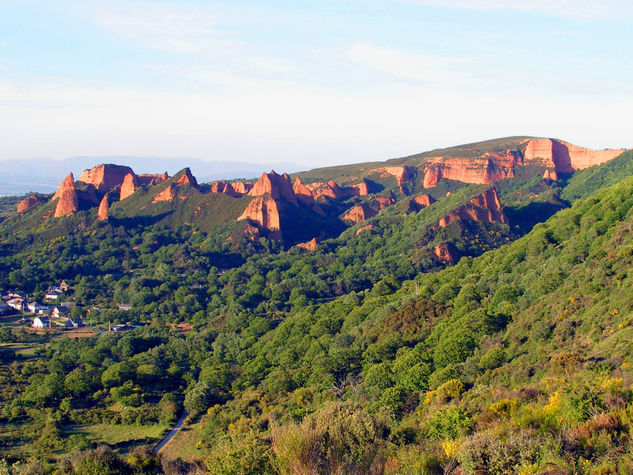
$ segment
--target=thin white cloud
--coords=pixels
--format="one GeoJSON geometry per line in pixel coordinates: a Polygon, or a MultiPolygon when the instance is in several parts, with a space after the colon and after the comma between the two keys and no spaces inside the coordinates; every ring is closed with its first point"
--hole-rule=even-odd
{"type": "Polygon", "coordinates": [[[218,20],[216,16],[203,9],[182,8],[161,4],[145,2],[126,4],[116,2],[97,8],[93,14],[93,21],[99,26],[121,37],[126,38],[151,49],[175,53],[193,54],[221,49],[231,43],[219,35],[216,29],[218,20]]]}
{"type": "Polygon", "coordinates": [[[385,74],[417,82],[441,83],[445,85],[462,86],[472,84],[473,80],[455,66],[464,61],[459,59],[416,54],[378,46],[368,43],[356,43],[345,50],[344,57],[348,60],[380,71],[385,74]]]}
{"type": "Polygon", "coordinates": [[[619,17],[633,13],[633,7],[630,0],[602,0],[598,1],[592,0],[408,0],[408,2],[435,6],[475,10],[500,10],[541,13],[561,17],[587,20],[606,17],[619,17]]]}

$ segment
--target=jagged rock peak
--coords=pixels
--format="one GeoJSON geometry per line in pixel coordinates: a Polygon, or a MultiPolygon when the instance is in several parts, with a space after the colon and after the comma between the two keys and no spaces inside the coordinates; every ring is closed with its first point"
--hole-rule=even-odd
{"type": "Polygon", "coordinates": [[[120,194],[120,200],[123,200],[128,197],[132,195],[136,190],[138,186],[138,181],[136,175],[133,173],[127,173],[121,185],[120,194]]]}
{"type": "Polygon", "coordinates": [[[97,221],[107,221],[109,217],[109,213],[108,194],[104,195],[99,205],[99,206],[97,214],[97,221]]]}
{"type": "Polygon", "coordinates": [[[309,241],[296,244],[296,247],[309,251],[313,251],[317,249],[318,243],[316,237],[314,237],[309,241]]]}
{"type": "Polygon", "coordinates": [[[269,193],[273,198],[282,198],[291,203],[297,205],[297,198],[293,189],[289,176],[285,173],[283,175],[279,175],[273,170],[269,173],[263,173],[258,181],[254,184],[252,189],[248,193],[249,196],[262,196],[269,193]]]}
{"type": "Polygon", "coordinates": [[[83,171],[78,181],[84,183],[92,185],[99,191],[108,191],[122,184],[127,174],[134,174],[133,170],[129,167],[120,165],[110,164],[103,164],[83,171]]]}
{"type": "Polygon", "coordinates": [[[259,229],[267,232],[269,238],[277,240],[282,240],[281,222],[278,204],[274,198],[265,198],[260,196],[252,200],[237,221],[247,219],[252,223],[256,225],[259,229]]]}
{"type": "Polygon", "coordinates": [[[180,177],[176,182],[177,185],[186,185],[184,184],[190,185],[194,187],[198,187],[197,179],[193,176],[189,167],[187,167],[180,172],[178,172],[183,174],[180,177]]]}
{"type": "Polygon", "coordinates": [[[55,210],[54,217],[56,218],[75,213],[78,209],[78,198],[75,186],[73,173],[71,172],[64,180],[55,194],[52,199],[58,199],[55,210]]]}
{"type": "Polygon", "coordinates": [[[38,205],[43,201],[36,195],[30,195],[19,203],[17,208],[17,212],[21,214],[38,205]]]}
{"type": "Polygon", "coordinates": [[[466,220],[482,222],[493,222],[505,224],[509,222],[503,210],[502,206],[495,188],[491,187],[483,193],[474,197],[467,203],[441,218],[438,223],[440,227],[445,227],[452,222],[458,220],[466,220]]]}

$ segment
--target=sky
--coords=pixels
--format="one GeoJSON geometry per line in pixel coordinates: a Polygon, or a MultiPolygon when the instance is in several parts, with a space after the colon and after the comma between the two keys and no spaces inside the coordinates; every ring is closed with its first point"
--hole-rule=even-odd
{"type": "Polygon", "coordinates": [[[592,148],[633,148],[633,40],[633,0],[320,0],[142,1],[0,0],[0,160],[46,156],[55,159],[77,156],[143,156],[243,161],[256,163],[290,162],[306,168],[387,159],[447,146],[504,136],[523,135],[555,137],[592,148]]]}

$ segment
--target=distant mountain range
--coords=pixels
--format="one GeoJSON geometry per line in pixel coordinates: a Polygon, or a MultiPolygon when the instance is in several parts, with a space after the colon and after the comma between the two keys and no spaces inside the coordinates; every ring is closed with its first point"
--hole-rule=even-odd
{"type": "Polygon", "coordinates": [[[160,173],[167,172],[172,176],[187,165],[202,183],[220,179],[254,178],[271,169],[278,169],[290,172],[299,171],[302,166],[292,163],[283,163],[261,164],[238,161],[206,161],[197,159],[183,158],[123,157],[115,157],[76,157],[59,160],[44,158],[0,160],[0,196],[20,195],[32,192],[53,193],[67,174],[71,172],[79,176],[83,170],[104,163],[115,163],[146,171],[150,173],[160,173]]]}

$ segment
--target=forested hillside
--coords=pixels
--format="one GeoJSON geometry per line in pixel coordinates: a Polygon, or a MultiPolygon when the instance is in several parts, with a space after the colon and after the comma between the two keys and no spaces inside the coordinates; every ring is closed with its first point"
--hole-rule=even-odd
{"type": "MultiPolygon", "coordinates": [[[[55,220],[41,218],[52,211],[56,202],[43,203],[0,224],[0,289],[20,291],[39,301],[62,279],[71,285],[59,299],[72,301],[71,317],[82,317],[94,335],[80,338],[52,328],[34,331],[18,323],[18,315],[1,318],[0,453],[8,466],[63,473],[337,473],[546,473],[627,473],[633,469],[632,350],[633,183],[630,151],[601,165],[552,178],[544,166],[528,165],[491,184],[470,184],[444,176],[431,189],[421,186],[422,175],[406,186],[385,175],[372,181],[394,196],[393,203],[360,222],[340,224],[326,217],[377,198],[356,196],[321,200],[324,223],[333,226],[312,246],[297,247],[262,233],[253,238],[248,223],[234,220],[248,196],[211,196],[192,180],[181,185],[185,172],[112,204],[108,220],[96,220],[97,209],[91,206],[55,220]],[[185,409],[189,414],[185,428],[158,457],[149,450],[185,409]],[[186,199],[151,205],[169,187],[186,199]],[[186,221],[200,209],[210,210],[196,222],[186,221]],[[428,191],[427,206],[410,199],[428,191]],[[113,324],[129,324],[123,332],[108,331],[113,324]],[[131,214],[136,209],[148,210],[146,215],[131,214]]],[[[509,139],[480,148],[462,145],[444,156],[505,152],[509,139]]],[[[313,208],[290,205],[288,197],[278,200],[290,213],[316,213],[313,208]]],[[[302,177],[306,181],[331,178],[322,170],[302,177]]],[[[339,177],[352,170],[329,171],[339,177]]]]}

